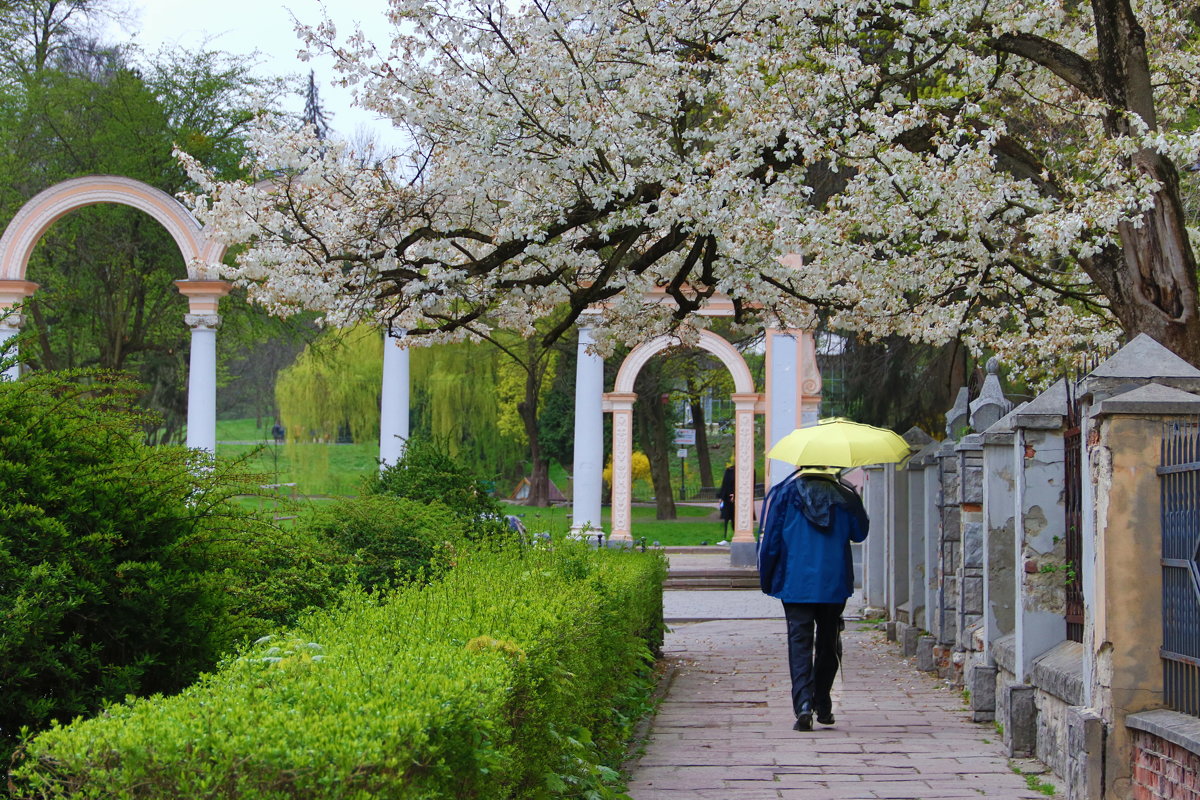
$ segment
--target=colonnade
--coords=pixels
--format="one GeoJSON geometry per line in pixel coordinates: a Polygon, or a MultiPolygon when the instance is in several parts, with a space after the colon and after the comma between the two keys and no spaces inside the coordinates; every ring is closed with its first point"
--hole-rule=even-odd
{"type": "MultiPolygon", "coordinates": [[[[184,320],[191,330],[188,388],[187,446],[215,453],[216,441],[216,339],[220,323],[219,304],[232,285],[215,279],[226,245],[205,235],[195,218],[174,198],[141,182],[118,176],[97,175],[71,179],[44,190],[24,205],[0,236],[0,346],[18,333],[24,323],[19,308],[38,288],[24,276],[34,246],[53,222],[75,209],[104,202],[139,208],[164,226],[181,250],[190,278],[174,282],[190,304],[184,320]]],[[[754,415],[764,414],[767,448],[796,427],[816,421],[820,405],[821,380],[811,331],[767,330],[765,390],[760,394],[742,356],[728,341],[706,330],[700,333],[698,346],[719,358],[734,378],[735,466],[734,560],[752,558],[755,484],[754,415]]],[[[622,365],[612,392],[604,392],[604,359],[593,350],[598,309],[591,309],[580,316],[575,401],[575,439],[573,528],[579,532],[601,529],[604,413],[612,413],[614,466],[612,494],[612,538],[623,542],[631,539],[631,480],[633,387],[638,371],[654,355],[681,343],[671,337],[659,337],[634,349],[622,365]]],[[[399,459],[409,434],[410,377],[408,352],[396,334],[385,335],[381,397],[380,460],[387,465],[399,459]]],[[[791,472],[785,464],[764,462],[764,482],[768,487],[791,472]]],[[[720,317],[734,313],[729,298],[714,298],[701,313],[720,317]]],[[[662,291],[648,293],[646,302],[670,302],[662,291]]],[[[19,376],[20,365],[12,364],[2,374],[10,380],[19,376]]]]}

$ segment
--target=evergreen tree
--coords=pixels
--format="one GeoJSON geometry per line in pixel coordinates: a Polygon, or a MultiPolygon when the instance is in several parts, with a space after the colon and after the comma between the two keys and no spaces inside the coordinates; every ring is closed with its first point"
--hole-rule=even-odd
{"type": "Polygon", "coordinates": [[[328,136],[330,128],[328,119],[328,115],[321,102],[315,78],[314,72],[310,69],[305,94],[305,105],[302,116],[302,122],[313,127],[316,137],[320,140],[325,140],[328,136]]]}

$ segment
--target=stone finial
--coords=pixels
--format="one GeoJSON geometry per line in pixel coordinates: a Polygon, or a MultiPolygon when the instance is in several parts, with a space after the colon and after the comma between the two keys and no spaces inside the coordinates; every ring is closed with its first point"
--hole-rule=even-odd
{"type": "Polygon", "coordinates": [[[969,419],[969,412],[968,401],[969,395],[967,387],[960,387],[954,405],[946,414],[946,436],[951,439],[957,439],[968,425],[969,419]]]}
{"type": "Polygon", "coordinates": [[[986,430],[998,421],[1012,409],[1013,405],[1005,396],[998,377],[999,363],[995,357],[989,359],[986,365],[987,374],[979,395],[976,400],[970,403],[970,425],[976,432],[986,430]]]}

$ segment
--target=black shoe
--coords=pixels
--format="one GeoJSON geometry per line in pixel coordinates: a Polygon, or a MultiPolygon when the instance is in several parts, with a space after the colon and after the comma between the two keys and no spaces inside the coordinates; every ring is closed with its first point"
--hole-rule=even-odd
{"type": "Polygon", "coordinates": [[[811,713],[803,713],[797,717],[797,718],[792,730],[799,731],[813,731],[813,718],[811,713]]]}
{"type": "Polygon", "coordinates": [[[833,725],[835,722],[834,714],[830,711],[822,713],[818,713],[816,716],[816,721],[823,725],[833,725]]]}

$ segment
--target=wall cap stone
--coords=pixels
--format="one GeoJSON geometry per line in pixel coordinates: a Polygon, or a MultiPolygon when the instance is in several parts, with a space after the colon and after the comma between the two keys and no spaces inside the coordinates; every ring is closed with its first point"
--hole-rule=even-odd
{"type": "Polygon", "coordinates": [[[936,455],[941,445],[941,442],[931,440],[909,458],[906,465],[909,470],[922,469],[932,464],[936,463],[936,455]]]}
{"type": "Polygon", "coordinates": [[[1013,427],[1049,430],[1060,429],[1064,426],[1068,400],[1068,396],[1066,379],[1060,379],[1020,409],[1013,414],[1013,427]]]}
{"type": "Polygon", "coordinates": [[[990,652],[995,662],[1007,672],[1015,674],[1015,634],[1009,634],[998,638],[991,645],[990,652]]]}
{"type": "Polygon", "coordinates": [[[1125,725],[1129,728],[1146,732],[1182,747],[1192,753],[1200,755],[1200,718],[1165,709],[1133,713],[1125,717],[1125,725]]]}
{"type": "Polygon", "coordinates": [[[1082,705],[1084,692],[1083,673],[1083,647],[1080,643],[1064,640],[1034,660],[1031,676],[1031,684],[1073,706],[1082,705]]]}
{"type": "Polygon", "coordinates": [[[1088,374],[1087,378],[1116,378],[1121,379],[1142,378],[1148,380],[1161,377],[1192,378],[1200,379],[1200,370],[1193,366],[1145,333],[1141,333],[1088,374]]]}
{"type": "MultiPolygon", "coordinates": [[[[1029,405],[1028,401],[1023,401],[1012,409],[995,423],[982,432],[985,444],[992,443],[997,440],[993,438],[1007,434],[1011,435],[1014,431],[1014,423],[1016,415],[1022,412],[1029,405]]],[[[1011,436],[1006,441],[1002,440],[1005,443],[1011,443],[1011,436]]]]}
{"type": "Polygon", "coordinates": [[[979,433],[973,433],[963,437],[954,448],[956,452],[967,451],[977,451],[982,449],[983,441],[983,436],[979,433]]]}
{"type": "Polygon", "coordinates": [[[1082,379],[1080,397],[1094,397],[1094,403],[1152,381],[1190,391],[1200,391],[1200,370],[1191,365],[1146,334],[1140,334],[1082,379]]]}
{"type": "Polygon", "coordinates": [[[1011,446],[1015,438],[1014,432],[1010,430],[992,433],[989,428],[989,432],[985,432],[984,437],[984,446],[990,445],[1011,446]]]}
{"type": "Polygon", "coordinates": [[[1184,390],[1156,383],[1150,383],[1107,398],[1098,403],[1093,410],[1093,416],[1097,417],[1112,414],[1181,415],[1193,415],[1200,414],[1200,397],[1184,390]]]}

